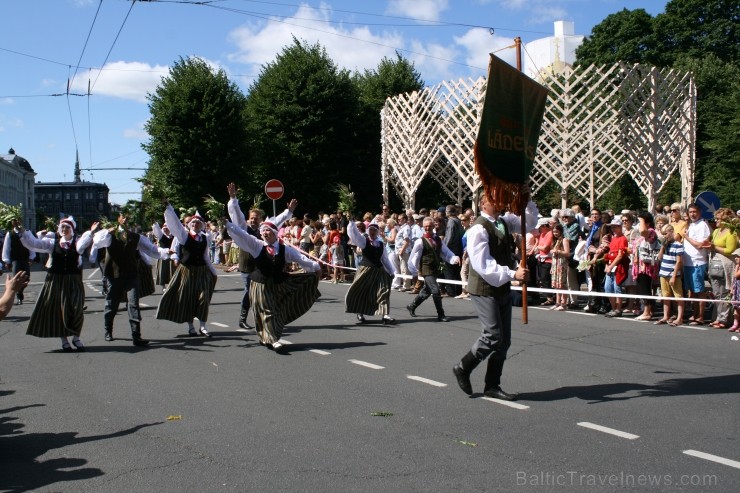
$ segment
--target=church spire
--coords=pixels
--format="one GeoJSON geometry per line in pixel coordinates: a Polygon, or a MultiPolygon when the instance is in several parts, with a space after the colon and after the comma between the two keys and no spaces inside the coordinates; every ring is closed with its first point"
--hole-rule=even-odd
{"type": "Polygon", "coordinates": [[[74,174],[74,183],[78,183],[81,181],[80,176],[79,156],[79,152],[80,151],[76,150],[76,158],[74,174]]]}

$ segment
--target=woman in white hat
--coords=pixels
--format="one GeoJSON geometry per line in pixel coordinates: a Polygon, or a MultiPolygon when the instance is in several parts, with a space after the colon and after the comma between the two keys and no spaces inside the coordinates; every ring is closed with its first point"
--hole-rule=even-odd
{"type": "Polygon", "coordinates": [[[270,221],[265,221],[260,224],[261,239],[253,236],[230,222],[226,222],[226,227],[235,243],[255,259],[255,269],[250,275],[250,299],[254,310],[255,326],[261,344],[277,352],[283,351],[284,347],[280,341],[285,325],[295,320],[307,312],[320,295],[318,288],[319,277],[317,273],[320,269],[319,264],[305,256],[299,249],[284,244],[278,237],[277,225],[270,221]],[[298,263],[305,273],[289,274],[286,267],[291,262],[298,263]]]}
{"type": "Polygon", "coordinates": [[[188,324],[188,335],[193,336],[199,335],[194,326],[194,318],[199,319],[199,333],[207,337],[212,337],[206,328],[210,304],[217,278],[217,274],[211,262],[209,251],[209,241],[204,232],[205,222],[198,212],[189,218],[186,229],[179,219],[172,206],[168,204],[164,213],[165,220],[177,242],[179,263],[170,281],[168,288],[163,294],[156,315],[157,319],[188,324]]]}
{"type": "Polygon", "coordinates": [[[68,352],[73,351],[67,337],[72,336],[72,344],[80,351],[85,351],[84,345],[79,337],[82,329],[84,317],[84,288],[82,280],[82,264],[81,255],[92,242],[92,233],[98,228],[98,223],[94,222],[89,230],[78,238],[75,233],[76,223],[71,216],[61,220],[56,234],[38,239],[28,231],[24,231],[20,242],[30,250],[50,254],[50,262],[45,281],[28,324],[27,334],[41,338],[60,337],[63,351],[68,352]]]}

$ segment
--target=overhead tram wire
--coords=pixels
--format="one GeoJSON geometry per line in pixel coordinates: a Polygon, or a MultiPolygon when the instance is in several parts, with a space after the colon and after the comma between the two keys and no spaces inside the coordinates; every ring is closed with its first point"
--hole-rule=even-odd
{"type": "Polygon", "coordinates": [[[74,80],[78,71],[87,46],[93,30],[95,24],[102,5],[102,0],[100,1],[91,25],[81,53],[75,68],[75,71],[72,77],[72,79],[69,85],[71,86],[74,82],[74,80]]]}
{"type": "Polygon", "coordinates": [[[131,5],[115,37],[100,69],[90,89],[92,91],[106,63],[121,33],[123,28],[126,23],[133,8],[137,0],[132,0],[131,5]]]}
{"type": "MultiPolygon", "coordinates": [[[[365,25],[395,27],[465,27],[470,28],[493,29],[505,31],[520,32],[535,34],[550,34],[549,32],[541,31],[532,31],[517,29],[511,29],[463,23],[443,21],[439,21],[403,16],[397,16],[323,7],[316,7],[308,5],[313,10],[345,13],[372,17],[376,17],[412,21],[416,23],[411,25],[405,24],[352,22],[342,21],[342,24],[357,25],[365,25]]],[[[255,15],[278,15],[276,14],[246,11],[238,9],[221,7],[213,4],[224,0],[139,0],[151,3],[177,3],[204,6],[240,13],[249,13],[255,15]]],[[[273,6],[301,8],[307,6],[305,5],[255,0],[241,0],[247,3],[255,3],[273,6]]],[[[333,21],[320,19],[305,19],[295,18],[301,20],[310,20],[316,22],[330,23],[333,21]]]]}

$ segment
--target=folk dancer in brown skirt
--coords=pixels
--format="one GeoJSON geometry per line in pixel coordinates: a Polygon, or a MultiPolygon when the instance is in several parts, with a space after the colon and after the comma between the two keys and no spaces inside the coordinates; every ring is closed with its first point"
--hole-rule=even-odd
{"type": "Polygon", "coordinates": [[[362,324],[366,322],[364,315],[381,315],[383,324],[388,325],[394,324],[395,320],[389,316],[389,304],[392,279],[397,273],[394,265],[387,256],[387,252],[379,235],[379,226],[375,223],[368,224],[367,235],[361,234],[354,221],[350,221],[347,230],[351,242],[363,251],[362,261],[353,282],[348,291],[345,299],[346,313],[356,313],[357,323],[362,324]]]}
{"type": "Polygon", "coordinates": [[[63,351],[68,352],[73,351],[67,337],[72,336],[72,344],[80,351],[84,351],[85,347],[79,337],[82,329],[84,317],[84,288],[82,280],[82,264],[81,255],[92,242],[92,233],[98,228],[98,222],[93,223],[90,230],[77,237],[75,233],[76,224],[72,216],[61,220],[56,234],[38,239],[30,231],[25,231],[21,237],[22,244],[26,249],[50,254],[50,262],[45,281],[38,298],[27,328],[27,334],[37,337],[60,337],[63,351]]]}
{"type": "Polygon", "coordinates": [[[128,229],[128,216],[120,214],[118,220],[118,226],[102,230],[95,234],[93,241],[93,247],[98,250],[105,248],[106,252],[103,275],[108,279],[109,287],[105,300],[104,317],[104,336],[106,341],[113,341],[113,321],[122,300],[126,302],[133,343],[136,346],[146,346],[150,342],[141,337],[141,315],[139,301],[141,290],[141,268],[140,252],[153,258],[165,258],[169,256],[169,250],[156,247],[150,242],[146,236],[140,235],[128,229]]]}
{"type": "MultiPolygon", "coordinates": [[[[227,206],[230,219],[232,223],[256,238],[262,239],[259,230],[259,226],[263,220],[262,211],[255,208],[248,210],[248,220],[240,208],[237,196],[238,188],[233,182],[227,185],[227,189],[230,199],[227,206]]],[[[250,285],[250,275],[254,270],[254,258],[244,250],[239,248],[238,268],[245,285],[245,289],[242,297],[239,321],[239,327],[244,330],[253,328],[247,322],[247,317],[251,306],[249,297],[250,285]]],[[[284,222],[291,218],[297,205],[297,200],[292,199],[285,210],[273,218],[265,218],[279,229],[284,222]]]]}
{"type": "Polygon", "coordinates": [[[211,262],[209,251],[209,241],[204,232],[205,220],[197,213],[190,217],[186,228],[180,221],[172,206],[168,204],[164,212],[165,220],[170,227],[177,244],[178,263],[167,290],[163,293],[157,312],[156,319],[167,320],[177,323],[188,323],[188,336],[195,336],[199,333],[206,337],[212,337],[206,327],[210,303],[217,280],[217,273],[211,262]],[[194,321],[196,317],[199,322],[199,331],[195,330],[194,321]]]}
{"type": "MultiPolygon", "coordinates": [[[[174,263],[172,259],[168,258],[169,259],[158,259],[156,269],[156,284],[162,286],[165,291],[174,271],[174,263]]],[[[166,222],[160,228],[159,224],[155,222],[152,226],[152,231],[156,238],[158,247],[162,248],[171,249],[174,239],[174,238],[166,222]]]]}
{"type": "Polygon", "coordinates": [[[423,221],[424,235],[415,241],[409,260],[408,267],[415,283],[419,272],[423,278],[424,285],[420,292],[411,303],[407,305],[407,309],[412,317],[416,317],[415,309],[420,305],[431,295],[437,312],[437,320],[441,322],[448,322],[449,320],[446,316],[443,308],[441,294],[437,278],[442,261],[452,264],[460,265],[460,258],[453,253],[441,240],[435,233],[435,220],[427,216],[423,221]]]}
{"type": "Polygon", "coordinates": [[[256,330],[260,339],[260,343],[277,352],[281,352],[284,346],[280,341],[285,325],[297,319],[308,311],[319,296],[318,285],[320,268],[318,263],[305,256],[298,249],[287,246],[277,237],[277,226],[266,220],[260,225],[261,241],[228,221],[226,226],[234,242],[241,248],[249,253],[255,260],[255,269],[250,275],[250,300],[254,309],[256,330]],[[306,273],[289,274],[286,268],[289,263],[297,263],[306,273]]]}

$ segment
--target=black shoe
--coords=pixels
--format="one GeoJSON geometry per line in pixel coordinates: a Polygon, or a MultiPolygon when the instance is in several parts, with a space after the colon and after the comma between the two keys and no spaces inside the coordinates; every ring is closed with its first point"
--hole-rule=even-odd
{"type": "Polygon", "coordinates": [[[604,307],[600,307],[597,312],[599,314],[604,315],[611,311],[604,307]]]}
{"type": "Polygon", "coordinates": [[[240,329],[250,330],[253,328],[245,321],[247,320],[240,320],[238,325],[240,329]]]}
{"type": "Polygon", "coordinates": [[[149,340],[142,339],[140,335],[133,335],[133,345],[140,347],[146,346],[149,344],[149,340]]]}
{"type": "Polygon", "coordinates": [[[391,325],[395,324],[396,320],[395,319],[391,317],[386,315],[387,316],[383,316],[382,321],[383,325],[391,325]]]}
{"type": "Polygon", "coordinates": [[[206,338],[210,338],[213,336],[204,328],[200,328],[199,330],[200,334],[206,337],[206,338]]]}
{"type": "Polygon", "coordinates": [[[501,400],[508,401],[513,401],[517,399],[518,395],[516,394],[509,394],[502,390],[500,386],[499,386],[484,390],[484,396],[501,400]]]}
{"type": "Polygon", "coordinates": [[[114,340],[112,336],[112,330],[105,330],[105,334],[104,337],[105,341],[106,341],[110,342],[114,340]]]}
{"type": "Polygon", "coordinates": [[[20,300],[20,299],[16,301],[15,305],[21,305],[23,304],[23,300],[20,300]]]}
{"type": "Polygon", "coordinates": [[[78,352],[85,352],[86,349],[83,344],[81,340],[78,339],[76,340],[73,339],[72,344],[74,345],[78,352]]]}
{"type": "Polygon", "coordinates": [[[407,305],[406,307],[411,317],[416,317],[415,310],[416,307],[412,304],[407,305]]]}
{"type": "Polygon", "coordinates": [[[62,350],[65,352],[71,352],[73,351],[69,343],[70,342],[64,342],[62,345],[62,350]]]}
{"type": "Polygon", "coordinates": [[[468,395],[472,395],[473,391],[469,372],[463,369],[459,363],[453,366],[453,372],[457,379],[457,382],[462,391],[468,395]]]}
{"type": "Polygon", "coordinates": [[[356,324],[364,324],[366,321],[363,314],[356,314],[357,321],[356,324]]]}
{"type": "Polygon", "coordinates": [[[188,332],[188,336],[191,337],[195,337],[199,334],[197,332],[194,328],[190,328],[188,332]]]}
{"type": "Polygon", "coordinates": [[[439,322],[449,322],[450,320],[449,318],[444,315],[438,315],[438,318],[437,318],[439,322]]]}

